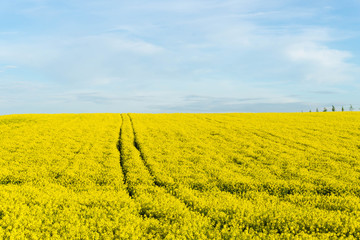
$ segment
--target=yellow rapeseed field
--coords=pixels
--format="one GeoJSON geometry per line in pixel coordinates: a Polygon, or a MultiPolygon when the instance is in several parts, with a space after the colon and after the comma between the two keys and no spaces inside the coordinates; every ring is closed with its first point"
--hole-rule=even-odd
{"type": "Polygon", "coordinates": [[[360,112],[329,112],[324,113],[200,114],[30,114],[0,116],[0,239],[338,239],[360,239],[360,112]]]}

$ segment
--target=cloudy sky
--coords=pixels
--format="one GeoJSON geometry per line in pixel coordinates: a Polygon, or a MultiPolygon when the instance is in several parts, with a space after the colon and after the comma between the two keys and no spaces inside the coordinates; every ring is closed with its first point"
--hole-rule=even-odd
{"type": "Polygon", "coordinates": [[[16,0],[12,1],[0,1],[0,114],[24,113],[105,112],[287,112],[316,110],[333,105],[339,107],[353,105],[357,110],[360,106],[360,1],[356,0],[327,0],[308,1],[276,0],[134,0],[130,1],[112,0],[16,0]]]}

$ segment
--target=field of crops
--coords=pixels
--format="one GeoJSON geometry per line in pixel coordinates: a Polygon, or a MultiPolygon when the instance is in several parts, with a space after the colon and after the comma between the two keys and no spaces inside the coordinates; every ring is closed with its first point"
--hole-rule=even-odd
{"type": "Polygon", "coordinates": [[[0,239],[333,239],[337,238],[360,239],[360,112],[328,112],[322,113],[204,114],[70,114],[12,115],[0,116],[0,239]]]}

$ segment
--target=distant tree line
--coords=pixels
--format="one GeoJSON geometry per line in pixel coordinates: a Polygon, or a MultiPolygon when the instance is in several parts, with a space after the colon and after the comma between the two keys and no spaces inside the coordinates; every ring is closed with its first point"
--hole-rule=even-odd
{"type": "MultiPolygon", "coordinates": [[[[353,108],[352,104],[350,104],[349,109],[349,111],[354,111],[354,106],[353,108]]],[[[337,111],[336,110],[335,106],[333,105],[332,104],[331,111],[333,112],[337,111]]],[[[328,112],[328,110],[325,106],[322,111],[323,112],[328,112]]],[[[341,109],[342,112],[346,111],[345,110],[344,106],[342,106],[341,109]]],[[[316,112],[320,112],[318,108],[316,108],[316,112]]],[[[309,112],[312,112],[310,108],[309,112]]],[[[360,111],[360,108],[359,109],[360,111]]]]}

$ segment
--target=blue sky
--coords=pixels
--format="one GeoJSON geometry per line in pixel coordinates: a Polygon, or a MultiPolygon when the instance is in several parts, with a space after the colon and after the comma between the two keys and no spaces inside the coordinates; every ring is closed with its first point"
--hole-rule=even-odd
{"type": "Polygon", "coordinates": [[[347,0],[342,1],[228,0],[197,0],[167,1],[73,0],[56,1],[44,0],[0,1],[0,114],[24,113],[141,112],[149,113],[168,112],[287,112],[315,110],[333,105],[337,107],[353,105],[356,109],[360,108],[360,13],[360,2],[347,0]]]}

